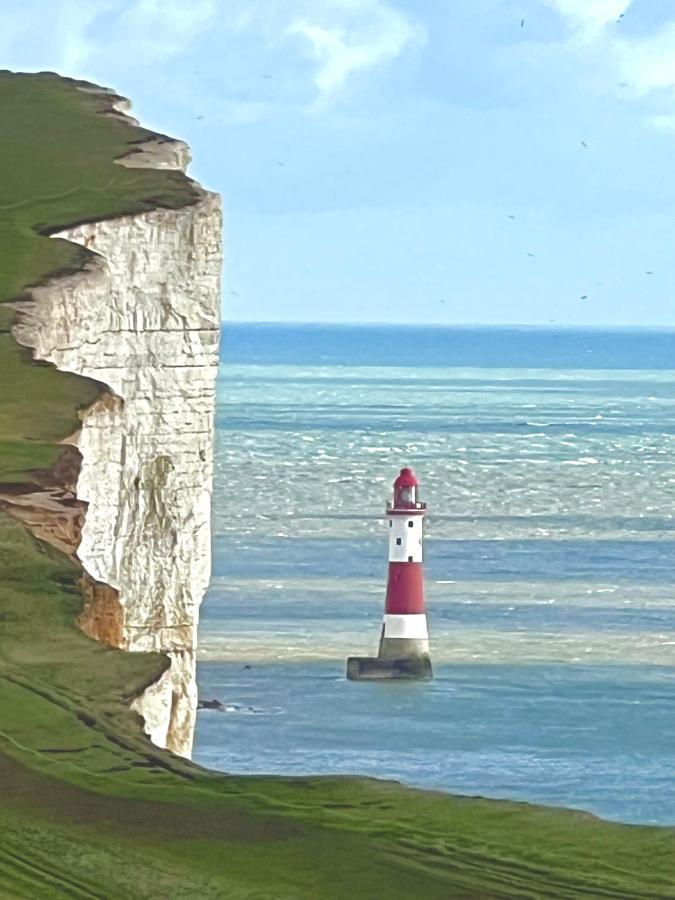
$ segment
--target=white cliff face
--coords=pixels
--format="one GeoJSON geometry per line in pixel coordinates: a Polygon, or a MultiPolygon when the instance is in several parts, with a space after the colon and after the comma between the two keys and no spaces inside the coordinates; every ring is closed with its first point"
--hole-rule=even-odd
{"type": "MultiPolygon", "coordinates": [[[[34,348],[36,358],[50,361],[60,369],[94,378],[108,387],[108,393],[84,414],[78,444],[83,458],[76,496],[88,505],[78,555],[87,575],[87,604],[80,624],[93,638],[132,651],[163,651],[169,655],[171,668],[132,705],[144,717],[146,731],[154,742],[184,756],[190,755],[197,704],[195,661],[199,607],[210,578],[210,516],[215,385],[218,360],[221,247],[221,215],[218,195],[203,192],[198,203],[178,210],[161,210],[78,226],[55,235],[85,246],[94,254],[84,271],[33,290],[31,301],[15,305],[21,314],[14,330],[17,341],[34,348]]],[[[156,152],[139,153],[138,165],[157,165],[156,152]]],[[[171,151],[182,163],[187,158],[180,145],[171,151]]]]}

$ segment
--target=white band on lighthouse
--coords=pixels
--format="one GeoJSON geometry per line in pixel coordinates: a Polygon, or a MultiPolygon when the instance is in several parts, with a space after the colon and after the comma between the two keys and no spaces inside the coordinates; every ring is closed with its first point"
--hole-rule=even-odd
{"type": "Polygon", "coordinates": [[[423,554],[422,546],[423,530],[423,517],[418,515],[404,516],[397,515],[390,518],[389,541],[389,562],[422,562],[423,554]]]}
{"type": "Polygon", "coordinates": [[[422,614],[385,614],[384,619],[384,638],[425,640],[428,639],[428,635],[426,615],[422,614]]]}

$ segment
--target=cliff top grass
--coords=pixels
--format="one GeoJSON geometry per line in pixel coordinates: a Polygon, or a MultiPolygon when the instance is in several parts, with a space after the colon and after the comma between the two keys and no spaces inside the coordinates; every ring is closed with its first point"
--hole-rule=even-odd
{"type": "Polygon", "coordinates": [[[5,304],[25,296],[28,288],[63,272],[78,271],[87,252],[72,243],[47,236],[68,225],[163,207],[179,207],[194,202],[197,196],[195,186],[179,171],[128,168],[114,162],[156,135],[109,115],[116,95],[81,90],[90,86],[48,73],[29,75],[0,71],[0,119],[3,125],[0,146],[0,482],[30,481],[32,470],[50,468],[60,453],[52,442],[73,433],[79,425],[77,410],[93,402],[99,387],[89,380],[58,373],[52,368],[30,365],[30,352],[19,349],[8,333],[13,313],[5,304]]]}
{"type": "MultiPolygon", "coordinates": [[[[0,511],[0,896],[11,898],[245,898],[249,900],[423,898],[675,898],[675,830],[606,824],[586,814],[410,790],[392,783],[352,778],[245,778],[211,774],[154,747],[146,739],[127,702],[162,673],[167,661],[159,655],[129,654],[103,647],[85,637],[74,624],[82,604],[77,566],[36,540],[16,521],[0,511]]],[[[190,183],[175,173],[123,169],[113,163],[143,132],[97,114],[106,103],[51,75],[13,76],[0,75],[3,142],[0,146],[0,299],[19,295],[32,283],[79,265],[78,250],[40,236],[69,223],[188,200],[190,183]]],[[[53,460],[54,442],[71,434],[77,423],[76,410],[96,396],[96,384],[29,363],[29,356],[12,343],[5,316],[0,324],[0,472],[13,483],[53,460]]]]}
{"type": "Polygon", "coordinates": [[[159,207],[176,208],[194,202],[197,196],[195,186],[180,171],[128,168],[115,162],[157,135],[108,115],[117,96],[85,90],[94,86],[66,79],[52,73],[20,74],[0,71],[0,114],[2,121],[2,140],[0,144],[0,303],[19,297],[27,287],[40,282],[58,272],[80,269],[84,251],[71,243],[46,237],[69,225],[135,213],[159,207]]]}

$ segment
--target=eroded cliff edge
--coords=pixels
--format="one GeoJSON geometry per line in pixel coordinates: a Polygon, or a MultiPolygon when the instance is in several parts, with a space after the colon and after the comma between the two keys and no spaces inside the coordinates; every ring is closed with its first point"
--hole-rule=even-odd
{"type": "MultiPolygon", "coordinates": [[[[100,399],[82,414],[82,430],[71,439],[81,453],[81,467],[63,520],[79,519],[71,528],[79,545],[76,555],[84,570],[85,606],[79,624],[88,635],[106,644],[130,651],[162,651],[171,661],[162,678],[133,702],[153,742],[184,756],[190,755],[196,712],[196,650],[199,609],[210,575],[210,517],[215,383],[218,361],[221,248],[221,214],[219,197],[194,185],[196,202],[177,209],[162,208],[75,226],[52,236],[77,243],[89,251],[83,270],[54,279],[30,292],[29,299],[12,304],[18,316],[11,332],[19,343],[31,348],[35,359],[51,362],[59,369],[92,378],[106,386],[100,399]]],[[[157,135],[119,161],[129,167],[185,169],[189,158],[185,144],[157,135]]],[[[79,89],[104,94],[110,101],[108,114],[123,118],[127,101],[88,84],[79,89]]],[[[23,518],[36,501],[25,497],[12,505],[23,518]]],[[[50,494],[47,502],[58,507],[60,497],[50,494]]]]}

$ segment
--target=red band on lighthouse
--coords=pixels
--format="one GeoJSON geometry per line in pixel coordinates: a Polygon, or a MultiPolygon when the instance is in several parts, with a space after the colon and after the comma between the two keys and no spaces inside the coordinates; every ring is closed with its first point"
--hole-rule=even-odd
{"type": "Polygon", "coordinates": [[[423,614],[425,609],[424,597],[423,570],[421,562],[390,562],[387,587],[385,611],[386,614],[423,614]]]}

